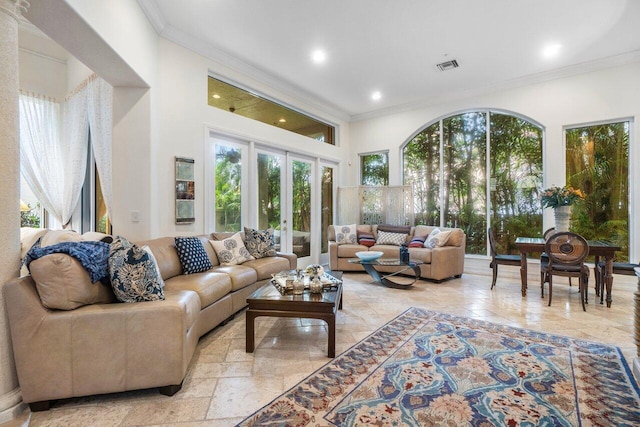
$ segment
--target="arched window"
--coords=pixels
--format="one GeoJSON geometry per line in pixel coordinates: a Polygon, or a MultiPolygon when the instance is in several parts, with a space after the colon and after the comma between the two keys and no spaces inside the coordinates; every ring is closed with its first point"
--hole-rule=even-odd
{"type": "Polygon", "coordinates": [[[406,143],[403,149],[403,161],[404,183],[414,186],[416,224],[422,224],[462,228],[467,235],[467,254],[487,254],[486,230],[489,225],[494,228],[499,242],[506,252],[517,253],[514,242],[518,235],[536,236],[542,233],[542,211],[539,196],[542,186],[542,149],[543,129],[538,125],[521,117],[493,111],[474,111],[445,117],[428,125],[406,143]]]}

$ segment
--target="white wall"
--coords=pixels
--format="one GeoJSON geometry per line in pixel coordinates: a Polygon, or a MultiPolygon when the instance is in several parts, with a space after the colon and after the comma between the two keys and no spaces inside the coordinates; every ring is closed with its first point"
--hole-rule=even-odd
{"type": "MultiPolygon", "coordinates": [[[[409,111],[351,123],[351,144],[350,159],[357,165],[358,153],[390,149],[390,184],[400,184],[402,180],[401,167],[401,145],[429,122],[455,112],[484,108],[510,111],[529,117],[545,127],[545,142],[543,155],[545,186],[554,184],[561,185],[565,183],[565,158],[563,126],[623,118],[634,118],[634,125],[631,130],[630,151],[631,212],[637,212],[640,207],[640,185],[636,184],[640,177],[636,166],[640,164],[640,151],[637,140],[640,133],[640,62],[628,65],[530,85],[508,90],[498,90],[492,93],[435,105],[426,106],[409,111]]],[[[637,260],[640,248],[636,242],[639,238],[637,215],[631,215],[630,236],[632,258],[637,260]]],[[[358,182],[358,168],[351,168],[349,178],[352,185],[358,182]]],[[[546,210],[544,218],[545,228],[552,225],[552,212],[546,210]]]]}
{"type": "Polygon", "coordinates": [[[244,140],[258,142],[287,151],[296,151],[337,161],[347,158],[349,125],[275,91],[261,83],[242,76],[224,66],[164,39],[160,39],[158,79],[159,99],[158,139],[152,150],[153,166],[153,210],[158,225],[153,231],[153,235],[175,235],[209,232],[205,228],[205,194],[210,192],[205,187],[205,145],[208,141],[207,130],[237,136],[244,140]],[[255,90],[339,125],[338,132],[339,147],[314,141],[306,137],[207,105],[207,79],[210,71],[234,80],[255,90]],[[175,203],[174,160],[175,156],[191,157],[195,159],[196,183],[196,223],[187,225],[175,225],[175,203]]]}

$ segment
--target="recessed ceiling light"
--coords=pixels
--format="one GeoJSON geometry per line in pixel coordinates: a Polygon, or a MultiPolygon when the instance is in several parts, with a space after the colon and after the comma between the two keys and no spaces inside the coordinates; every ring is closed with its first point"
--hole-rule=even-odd
{"type": "Polygon", "coordinates": [[[284,118],[280,118],[279,121],[281,123],[285,123],[286,121],[286,119],[284,118]]]}
{"type": "Polygon", "coordinates": [[[220,99],[220,95],[216,94],[214,94],[211,96],[215,99],[220,99]]]}
{"type": "Polygon", "coordinates": [[[557,44],[550,44],[544,47],[543,51],[542,49],[542,54],[543,58],[547,59],[551,59],[557,56],[560,52],[562,48],[562,45],[555,43],[557,44]]]}
{"type": "Polygon", "coordinates": [[[377,101],[381,99],[382,95],[380,91],[376,91],[372,93],[371,98],[372,100],[377,101]]]}
{"type": "Polygon", "coordinates": [[[313,52],[311,57],[314,63],[319,64],[324,63],[326,60],[326,53],[322,50],[318,49],[313,52]]]}

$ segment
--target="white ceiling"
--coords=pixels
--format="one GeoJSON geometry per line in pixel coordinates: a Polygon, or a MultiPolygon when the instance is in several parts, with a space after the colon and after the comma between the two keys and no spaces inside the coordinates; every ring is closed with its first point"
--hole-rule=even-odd
{"type": "Polygon", "coordinates": [[[267,83],[275,88],[308,100],[313,99],[335,113],[356,119],[413,105],[428,103],[616,65],[640,60],[640,1],[633,0],[323,0],[137,0],[160,35],[267,83]],[[542,58],[542,51],[549,43],[562,45],[559,55],[552,59],[542,58]],[[437,71],[435,64],[456,58],[461,68],[445,72],[437,71]],[[313,49],[325,49],[327,61],[319,66],[310,61],[313,49]],[[382,99],[374,102],[370,96],[375,89],[382,93],[382,99]]]}

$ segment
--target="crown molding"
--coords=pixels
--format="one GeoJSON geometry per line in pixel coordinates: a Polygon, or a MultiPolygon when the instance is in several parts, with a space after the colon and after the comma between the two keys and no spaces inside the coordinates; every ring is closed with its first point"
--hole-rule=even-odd
{"type": "Polygon", "coordinates": [[[159,8],[154,0],[137,0],[138,4],[158,34],[161,34],[167,25],[167,21],[165,17],[159,8]]]}
{"type": "Polygon", "coordinates": [[[432,97],[427,101],[418,101],[394,106],[351,116],[350,122],[363,121],[414,110],[453,101],[484,95],[498,91],[508,90],[549,81],[626,65],[640,61],[640,49],[621,54],[569,66],[549,71],[526,76],[474,89],[457,91],[443,95],[432,97]]]}

